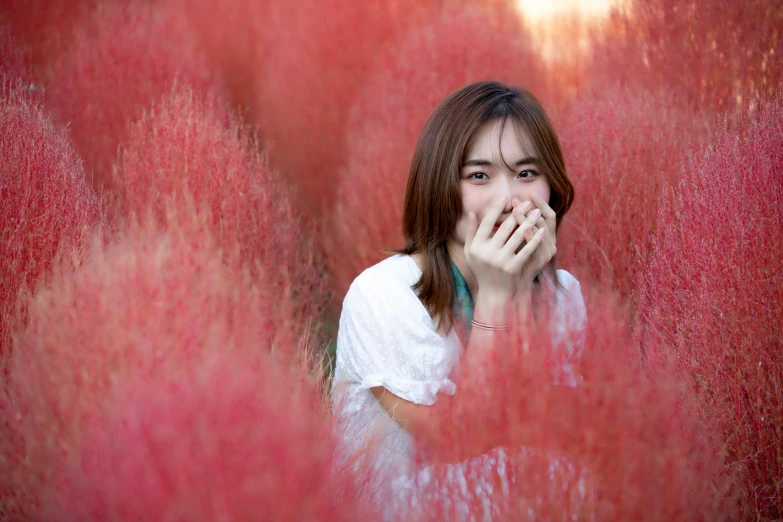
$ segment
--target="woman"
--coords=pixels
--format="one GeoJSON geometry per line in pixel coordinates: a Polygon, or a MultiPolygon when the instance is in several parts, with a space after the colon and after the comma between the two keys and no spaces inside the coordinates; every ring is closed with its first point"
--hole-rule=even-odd
{"type": "MultiPolygon", "coordinates": [[[[553,336],[584,328],[585,312],[579,283],[569,272],[555,269],[556,231],[573,200],[573,187],[567,176],[558,139],[542,107],[529,92],[493,82],[480,82],[453,93],[436,108],[423,129],[412,162],[406,191],[403,219],[404,247],[391,257],[371,267],[355,279],[344,300],[337,341],[337,360],[332,392],[334,410],[352,454],[371,447],[375,493],[382,496],[421,467],[414,462],[416,437],[439,419],[448,418],[448,411],[458,394],[472,391],[458,388],[452,371],[458,366],[479,372],[485,365],[486,351],[508,332],[509,324],[540,328],[543,316],[551,317],[553,336]]],[[[458,463],[493,449],[491,445],[481,448],[429,448],[432,462],[458,463]]],[[[556,381],[573,387],[579,381],[575,370],[582,350],[579,342],[570,344],[556,381]]],[[[459,383],[471,381],[463,372],[459,383]]]]}

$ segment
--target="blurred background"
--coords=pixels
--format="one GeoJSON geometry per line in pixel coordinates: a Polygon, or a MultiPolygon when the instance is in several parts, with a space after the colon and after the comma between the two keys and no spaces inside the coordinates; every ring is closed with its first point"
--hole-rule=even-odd
{"type": "MultiPolygon", "coordinates": [[[[341,303],[349,285],[361,271],[384,258],[383,248],[400,248],[402,204],[412,152],[428,115],[446,95],[471,82],[494,79],[528,89],[544,104],[558,132],[577,197],[558,232],[557,263],[580,279],[592,320],[584,370],[601,391],[587,394],[582,408],[600,420],[626,406],[622,418],[579,428],[603,443],[588,446],[599,462],[630,447],[624,467],[609,467],[600,484],[626,492],[590,506],[568,507],[571,520],[783,520],[783,101],[783,4],[778,0],[377,0],[3,0],[0,5],[1,128],[0,297],[0,520],[256,520],[259,502],[269,506],[267,520],[365,520],[368,508],[355,501],[362,474],[333,475],[335,453],[328,396],[341,303]],[[641,393],[628,372],[641,372],[650,386],[641,393]],[[645,496],[671,507],[660,512],[645,496]]],[[[522,520],[530,511],[509,509],[506,520],[522,520]]],[[[533,519],[567,517],[543,510],[533,519]]],[[[531,421],[528,429],[546,433],[546,426],[531,421]]]]}

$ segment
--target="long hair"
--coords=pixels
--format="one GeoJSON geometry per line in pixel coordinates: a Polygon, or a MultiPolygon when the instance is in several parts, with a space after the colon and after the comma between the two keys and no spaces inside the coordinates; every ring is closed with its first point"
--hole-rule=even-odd
{"type": "MultiPolygon", "coordinates": [[[[556,213],[558,230],[563,217],[573,202],[574,188],[567,175],[560,144],[553,127],[538,100],[529,91],[495,82],[480,82],[466,86],[447,97],[434,111],[428,120],[419,139],[411,164],[405,197],[403,216],[403,229],[404,247],[394,252],[410,255],[419,254],[422,259],[422,277],[414,287],[426,309],[435,320],[438,328],[449,332],[455,322],[452,305],[455,288],[447,246],[447,241],[463,212],[460,188],[460,171],[479,129],[489,122],[511,120],[530,137],[542,170],[548,181],[551,191],[549,204],[556,213]]],[[[548,266],[552,280],[559,284],[555,275],[554,258],[548,266]]]]}

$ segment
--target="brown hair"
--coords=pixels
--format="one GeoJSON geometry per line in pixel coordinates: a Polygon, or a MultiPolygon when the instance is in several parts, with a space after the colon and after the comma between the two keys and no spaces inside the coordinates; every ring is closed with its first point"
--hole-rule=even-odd
{"type": "MultiPolygon", "coordinates": [[[[557,229],[573,201],[574,189],[567,175],[560,144],[552,125],[538,100],[529,91],[495,82],[480,82],[466,86],[447,97],[434,111],[428,120],[419,139],[410,168],[403,211],[403,227],[404,247],[393,252],[408,255],[419,253],[422,259],[422,277],[413,288],[430,314],[435,319],[439,329],[450,330],[454,324],[453,299],[455,288],[450,260],[447,250],[447,241],[463,212],[460,190],[460,172],[478,130],[487,123],[498,120],[504,123],[509,119],[521,126],[530,137],[540,162],[540,169],[547,179],[551,190],[549,204],[557,215],[557,229]]],[[[548,265],[556,284],[554,261],[548,265]]]]}

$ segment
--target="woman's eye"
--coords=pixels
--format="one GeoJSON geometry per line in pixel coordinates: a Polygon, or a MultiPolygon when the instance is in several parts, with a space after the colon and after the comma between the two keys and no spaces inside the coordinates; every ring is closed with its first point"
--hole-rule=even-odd
{"type": "Polygon", "coordinates": [[[526,178],[530,178],[535,177],[536,173],[535,171],[531,170],[524,170],[519,173],[519,177],[526,178]]]}
{"type": "Polygon", "coordinates": [[[488,179],[487,175],[485,173],[481,172],[473,172],[475,173],[471,173],[468,177],[469,179],[471,178],[481,180],[488,179]]]}

